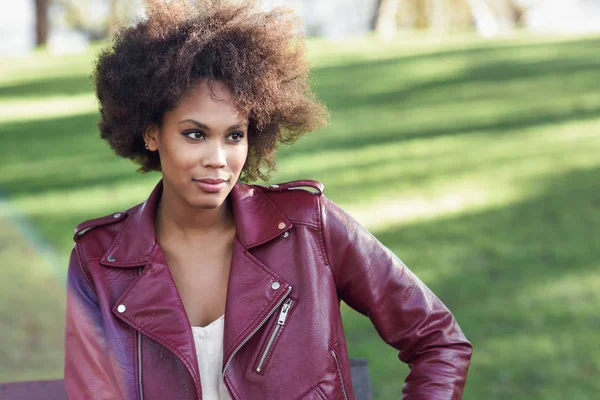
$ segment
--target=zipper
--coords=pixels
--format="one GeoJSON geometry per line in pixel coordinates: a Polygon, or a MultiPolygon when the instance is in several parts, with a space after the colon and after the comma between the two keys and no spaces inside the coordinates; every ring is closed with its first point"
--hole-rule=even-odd
{"type": "Polygon", "coordinates": [[[292,289],[291,285],[285,294],[282,298],[276,305],[265,317],[258,325],[238,346],[233,352],[227,361],[223,370],[223,382],[230,399],[233,399],[225,383],[224,379],[226,371],[235,355],[248,340],[259,330],[270,317],[277,309],[290,293],[292,289]]]}
{"type": "Polygon", "coordinates": [[[346,393],[345,385],[342,373],[337,355],[334,349],[331,349],[331,352],[333,356],[336,363],[342,386],[344,397],[345,400],[348,400],[347,391],[346,393]]]}
{"type": "MultiPolygon", "coordinates": [[[[138,373],[138,385],[140,400],[144,400],[142,381],[142,335],[140,331],[137,331],[137,351],[138,373]]],[[[138,277],[141,271],[142,271],[143,267],[139,267],[137,270],[138,277]]]]}
{"type": "Polygon", "coordinates": [[[284,303],[282,307],[276,324],[268,340],[264,350],[257,364],[256,368],[256,372],[260,372],[280,330],[281,330],[284,325],[286,320],[293,301],[292,299],[287,299],[284,303]]]}

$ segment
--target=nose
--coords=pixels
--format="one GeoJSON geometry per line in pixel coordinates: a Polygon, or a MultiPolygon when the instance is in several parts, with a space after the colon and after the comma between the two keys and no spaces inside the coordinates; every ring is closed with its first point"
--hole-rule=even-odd
{"type": "Polygon", "coordinates": [[[205,148],[202,157],[201,163],[203,167],[210,168],[221,168],[226,166],[227,162],[226,151],[223,145],[220,141],[210,141],[205,148]]]}

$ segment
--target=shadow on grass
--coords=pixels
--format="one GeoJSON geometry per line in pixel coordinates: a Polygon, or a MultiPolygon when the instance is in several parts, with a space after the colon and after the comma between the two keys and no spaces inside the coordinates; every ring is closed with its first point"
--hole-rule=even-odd
{"type": "MultiPolygon", "coordinates": [[[[377,233],[378,238],[400,256],[418,276],[427,277],[425,281],[453,312],[475,349],[465,399],[588,399],[600,390],[600,384],[593,378],[600,373],[600,340],[597,335],[600,319],[597,315],[600,249],[597,239],[600,235],[600,168],[572,171],[548,178],[539,185],[538,195],[523,202],[500,208],[401,227],[397,227],[377,233]],[[572,287],[565,282],[576,282],[572,287]]],[[[407,374],[393,355],[384,356],[390,349],[380,344],[368,320],[353,313],[346,313],[345,322],[349,335],[348,342],[352,355],[371,358],[376,397],[384,400],[400,393],[402,384],[399,376],[407,374]]],[[[523,184],[537,185],[537,181],[523,184]]]]}
{"type": "MultiPolygon", "coordinates": [[[[451,99],[464,101],[500,98],[506,98],[507,94],[504,90],[500,90],[500,96],[488,86],[482,85],[483,90],[477,91],[475,96],[464,96],[461,92],[467,84],[470,86],[488,83],[506,85],[528,81],[540,81],[541,85],[530,92],[516,88],[512,94],[514,96],[523,95],[529,97],[540,95],[560,95],[565,91],[571,92],[576,90],[587,92],[596,92],[600,90],[600,84],[597,79],[600,66],[600,57],[578,57],[574,54],[573,59],[563,57],[549,60],[541,60],[522,62],[516,60],[490,61],[484,61],[479,64],[470,66],[462,70],[460,74],[449,77],[418,82],[399,90],[389,91],[370,96],[366,99],[368,104],[381,106],[396,103],[411,108],[415,106],[431,106],[444,103],[451,99]],[[550,87],[554,93],[548,93],[545,87],[550,87]],[[435,96],[440,92],[442,96],[435,96]]],[[[344,105],[350,107],[360,107],[363,102],[359,101],[353,104],[347,100],[344,105]]]]}
{"type": "Polygon", "coordinates": [[[334,125],[325,133],[304,138],[294,148],[294,153],[359,148],[370,145],[477,132],[485,132],[490,134],[511,133],[534,126],[595,118],[600,111],[600,63],[598,38],[570,42],[458,50],[368,62],[357,62],[346,65],[316,69],[317,90],[332,112],[334,125]],[[424,61],[450,65],[468,59],[464,67],[452,69],[447,74],[436,72],[432,74],[422,70],[424,61]],[[349,139],[342,120],[351,115],[354,122],[353,128],[365,131],[349,139]],[[423,110],[431,114],[430,118],[423,117],[423,110]],[[422,113],[416,120],[416,113],[422,113]]]}
{"type": "MultiPolygon", "coordinates": [[[[315,68],[315,78],[320,89],[347,101],[334,102],[342,106],[354,104],[352,99],[345,99],[345,93],[357,93],[356,88],[366,87],[386,77],[381,73],[396,69],[395,79],[422,72],[424,63],[450,64],[454,61],[468,60],[467,69],[472,69],[473,80],[494,81],[536,76],[540,74],[553,74],[557,72],[570,72],[573,68],[584,69],[597,66],[600,61],[597,55],[600,51],[600,37],[572,41],[508,45],[484,45],[480,47],[457,49],[396,57],[372,61],[358,61],[354,58],[344,64],[315,68]],[[488,64],[493,68],[485,68],[488,64]]],[[[408,85],[409,88],[417,89],[422,85],[418,82],[414,82],[419,85],[408,85]]],[[[455,78],[448,81],[455,82],[455,78]]],[[[426,88],[433,85],[425,85],[426,88]]]]}
{"type": "MultiPolygon", "coordinates": [[[[428,139],[452,136],[485,133],[498,136],[503,135],[517,134],[526,129],[539,126],[589,120],[597,118],[600,113],[600,84],[599,86],[598,105],[593,107],[583,106],[572,108],[564,108],[558,107],[554,110],[544,111],[538,111],[534,114],[526,114],[510,116],[489,122],[475,121],[470,121],[445,124],[441,121],[435,125],[418,128],[403,129],[400,125],[397,129],[386,129],[361,135],[352,134],[350,139],[347,135],[314,135],[314,137],[303,139],[290,150],[284,149],[283,154],[295,154],[319,152],[325,152],[333,150],[351,150],[376,145],[384,145],[418,139],[428,139]]],[[[378,122],[373,121],[373,126],[378,122]]]]}
{"type": "Polygon", "coordinates": [[[0,171],[4,172],[0,178],[0,187],[10,197],[39,193],[50,190],[66,190],[106,184],[114,184],[139,178],[135,172],[136,166],[117,157],[101,138],[96,125],[98,118],[97,112],[80,115],[4,124],[0,125],[0,135],[3,144],[0,153],[0,171]]]}
{"type": "Polygon", "coordinates": [[[35,98],[56,96],[63,95],[74,95],[92,92],[94,88],[89,76],[85,75],[77,75],[65,77],[54,77],[27,82],[14,85],[6,85],[0,86],[0,101],[4,98],[35,98]]]}

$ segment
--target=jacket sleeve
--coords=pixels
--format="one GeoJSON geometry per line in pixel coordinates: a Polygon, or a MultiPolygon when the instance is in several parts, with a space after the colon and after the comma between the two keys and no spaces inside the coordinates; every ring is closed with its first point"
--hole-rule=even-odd
{"type": "Polygon", "coordinates": [[[67,273],[67,297],[65,331],[65,359],[64,380],[66,390],[69,400],[100,399],[115,399],[115,393],[114,380],[107,349],[102,320],[95,291],[88,276],[84,271],[84,266],[80,258],[77,244],[72,251],[67,273]]]}
{"type": "Polygon", "coordinates": [[[396,256],[356,221],[327,198],[321,196],[320,203],[321,223],[325,254],[333,274],[339,296],[351,307],[369,318],[384,341],[398,350],[399,359],[408,364],[411,370],[403,386],[402,399],[409,400],[425,399],[432,400],[461,400],[466,379],[472,348],[450,312],[444,305],[396,256]]]}

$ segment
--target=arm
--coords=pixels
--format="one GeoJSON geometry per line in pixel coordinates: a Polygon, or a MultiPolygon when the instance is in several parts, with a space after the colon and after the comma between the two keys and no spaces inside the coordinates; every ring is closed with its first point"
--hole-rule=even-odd
{"type": "Polygon", "coordinates": [[[67,295],[65,345],[65,361],[64,380],[68,398],[80,400],[87,399],[115,399],[114,379],[108,354],[101,315],[96,294],[89,277],[84,271],[84,267],[76,244],[72,251],[68,269],[67,284],[67,295]]]}
{"type": "Polygon", "coordinates": [[[400,360],[408,364],[411,369],[403,388],[403,399],[408,400],[426,399],[431,400],[461,400],[466,379],[472,348],[450,312],[444,305],[391,251],[384,246],[356,221],[328,199],[321,197],[320,202],[324,250],[334,277],[339,296],[352,308],[369,317],[383,340],[398,350],[400,360]]]}

